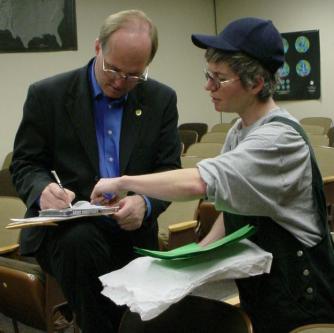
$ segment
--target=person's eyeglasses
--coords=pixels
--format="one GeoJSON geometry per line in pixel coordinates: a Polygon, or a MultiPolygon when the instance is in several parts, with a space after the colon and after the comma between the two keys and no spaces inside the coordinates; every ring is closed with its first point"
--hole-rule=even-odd
{"type": "Polygon", "coordinates": [[[146,81],[148,78],[148,66],[142,74],[137,76],[135,75],[125,74],[117,70],[109,68],[106,67],[106,62],[105,64],[104,56],[103,58],[102,67],[103,71],[110,74],[113,79],[122,79],[128,82],[135,83],[141,82],[142,81],[146,81]]]}
{"type": "Polygon", "coordinates": [[[222,86],[224,86],[235,81],[241,80],[239,78],[235,78],[226,80],[221,80],[210,71],[209,70],[205,68],[204,70],[204,74],[206,79],[206,81],[210,80],[212,81],[214,85],[217,90],[222,86]]]}

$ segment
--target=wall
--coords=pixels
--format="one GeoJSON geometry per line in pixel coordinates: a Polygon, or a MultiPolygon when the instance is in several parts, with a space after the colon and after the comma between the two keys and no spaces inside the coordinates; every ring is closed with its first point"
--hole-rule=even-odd
{"type": "Polygon", "coordinates": [[[0,111],[1,116],[0,127],[0,167],[7,152],[11,151],[15,134],[21,118],[23,105],[29,84],[35,81],[63,71],[85,65],[94,54],[94,42],[98,34],[99,27],[106,16],[115,11],[133,8],[144,10],[157,25],[159,32],[159,49],[153,63],[150,67],[150,76],[166,83],[173,87],[177,92],[180,117],[179,123],[193,120],[198,121],[207,121],[210,125],[219,121],[219,117],[212,109],[211,102],[203,88],[204,84],[203,68],[204,64],[203,51],[193,46],[190,37],[191,33],[197,32],[210,34],[214,33],[214,18],[213,1],[209,0],[121,0],[99,0],[95,1],[87,0],[76,0],[77,21],[78,51],[40,53],[22,53],[0,54],[0,84],[1,88],[0,111]]]}
{"type": "Polygon", "coordinates": [[[255,16],[263,18],[271,19],[280,32],[289,32],[307,30],[319,30],[320,37],[321,77],[321,100],[279,102],[278,104],[287,109],[298,119],[313,116],[323,116],[332,118],[334,121],[333,104],[333,85],[334,65],[333,61],[334,47],[334,40],[333,36],[334,26],[333,13],[334,15],[334,1],[330,0],[312,1],[314,0],[249,0],[246,7],[244,0],[233,0],[233,2],[225,0],[216,0],[217,6],[217,19],[218,31],[220,31],[226,24],[235,19],[246,16],[255,16]]]}

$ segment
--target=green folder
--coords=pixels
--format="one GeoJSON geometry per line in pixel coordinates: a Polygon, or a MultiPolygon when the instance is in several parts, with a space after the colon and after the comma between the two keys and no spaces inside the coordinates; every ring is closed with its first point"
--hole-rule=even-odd
{"type": "Polygon", "coordinates": [[[184,259],[193,257],[213,250],[239,241],[250,236],[255,233],[255,227],[247,225],[232,233],[204,247],[201,246],[196,243],[191,243],[181,247],[168,251],[157,251],[134,247],[135,252],[142,255],[147,256],[163,259],[184,259]]]}

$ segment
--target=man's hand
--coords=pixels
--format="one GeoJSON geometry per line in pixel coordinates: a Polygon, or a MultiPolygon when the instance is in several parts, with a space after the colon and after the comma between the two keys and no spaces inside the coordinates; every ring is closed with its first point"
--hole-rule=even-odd
{"type": "Polygon", "coordinates": [[[139,195],[130,195],[132,196],[127,196],[122,199],[118,202],[120,208],[118,212],[112,215],[113,219],[117,221],[119,226],[123,229],[129,231],[135,230],[141,227],[145,215],[146,207],[146,203],[143,197],[139,195]]]}
{"type": "Polygon", "coordinates": [[[69,203],[73,201],[75,197],[75,193],[67,189],[64,189],[60,188],[58,184],[54,183],[51,183],[45,187],[41,194],[40,201],[40,207],[42,210],[52,208],[57,209],[61,209],[69,207],[69,203]]]}

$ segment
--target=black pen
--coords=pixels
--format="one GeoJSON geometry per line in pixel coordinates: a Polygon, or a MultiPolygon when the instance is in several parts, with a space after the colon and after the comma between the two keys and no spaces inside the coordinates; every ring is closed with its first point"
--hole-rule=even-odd
{"type": "MultiPolygon", "coordinates": [[[[51,170],[51,172],[60,188],[64,191],[66,195],[67,195],[67,194],[62,184],[61,183],[61,182],[55,170],[51,170]]],[[[72,208],[72,204],[70,203],[69,202],[69,207],[72,208]]]]}

